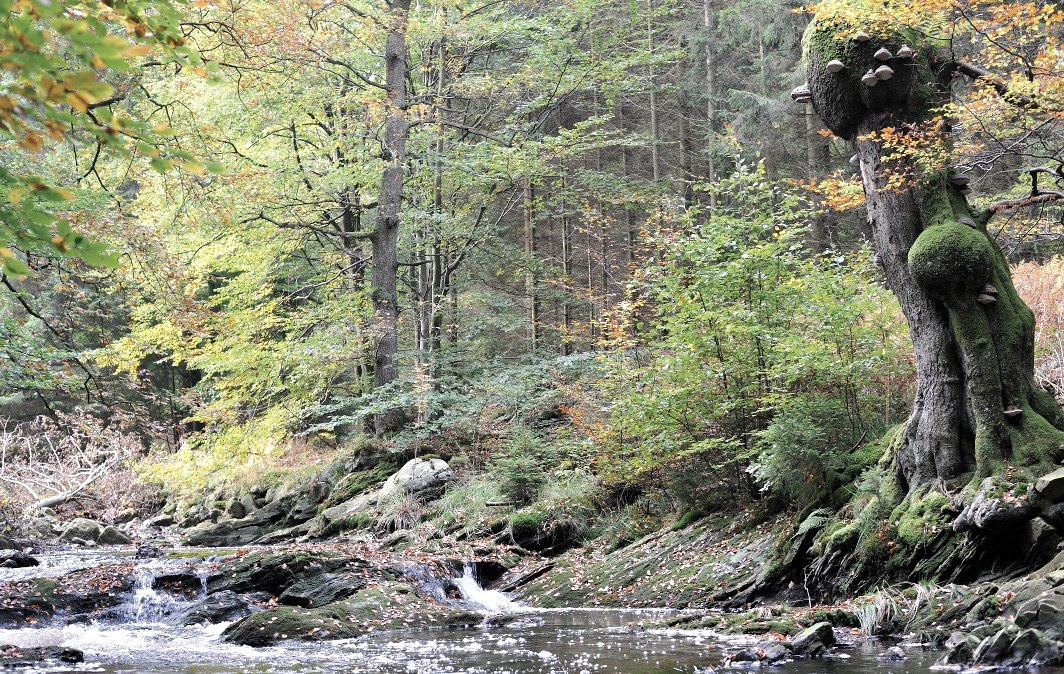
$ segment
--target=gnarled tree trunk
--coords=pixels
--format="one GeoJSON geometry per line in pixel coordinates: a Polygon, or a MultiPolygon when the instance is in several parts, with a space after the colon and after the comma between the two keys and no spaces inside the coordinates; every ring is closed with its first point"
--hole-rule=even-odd
{"type": "MultiPolygon", "coordinates": [[[[828,128],[855,145],[876,249],[882,261],[887,281],[905,313],[915,350],[918,385],[912,414],[892,445],[895,472],[906,490],[970,475],[984,477],[1000,471],[1007,462],[1017,466],[1048,466],[1060,459],[1064,416],[1054,398],[1035,384],[1033,377],[1033,315],[1015,291],[1004,255],[986,231],[990,215],[972,207],[951,170],[921,171],[915,161],[898,157],[897,134],[929,133],[935,110],[949,99],[948,88],[956,66],[933,45],[919,44],[920,36],[882,19],[861,25],[845,17],[818,15],[805,34],[810,100],[828,128]],[[889,146],[884,137],[894,135],[895,143],[889,146]]],[[[948,125],[940,123],[937,133],[949,134],[948,125]]]]}

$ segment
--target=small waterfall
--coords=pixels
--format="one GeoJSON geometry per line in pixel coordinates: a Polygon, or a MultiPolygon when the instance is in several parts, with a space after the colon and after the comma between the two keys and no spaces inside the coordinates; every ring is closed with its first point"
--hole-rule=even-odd
{"type": "MultiPolygon", "coordinates": [[[[185,609],[191,604],[184,597],[155,589],[159,567],[153,563],[140,567],[138,576],[127,602],[120,608],[120,614],[127,622],[137,624],[155,624],[164,623],[168,617],[185,609]]],[[[201,584],[200,597],[206,594],[206,574],[197,572],[201,584]]]]}
{"type": "Polygon", "coordinates": [[[466,562],[463,567],[463,575],[453,580],[459,590],[465,602],[473,607],[495,613],[523,611],[524,607],[508,598],[504,593],[497,591],[484,589],[478,582],[475,575],[475,570],[472,564],[466,562]]]}

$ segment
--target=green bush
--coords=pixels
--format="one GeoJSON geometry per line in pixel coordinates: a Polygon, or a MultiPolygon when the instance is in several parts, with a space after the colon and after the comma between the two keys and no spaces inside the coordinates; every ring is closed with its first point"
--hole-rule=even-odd
{"type": "Polygon", "coordinates": [[[547,480],[546,470],[549,465],[550,454],[547,443],[530,429],[523,425],[516,425],[510,429],[508,440],[502,455],[495,460],[492,470],[498,477],[501,490],[505,497],[519,505],[525,505],[535,500],[547,480]]]}
{"type": "Polygon", "coordinates": [[[759,439],[762,450],[757,463],[753,465],[752,472],[763,485],[785,495],[802,506],[821,501],[832,493],[847,471],[854,438],[844,407],[838,401],[822,398],[797,398],[781,409],[759,439]]]}

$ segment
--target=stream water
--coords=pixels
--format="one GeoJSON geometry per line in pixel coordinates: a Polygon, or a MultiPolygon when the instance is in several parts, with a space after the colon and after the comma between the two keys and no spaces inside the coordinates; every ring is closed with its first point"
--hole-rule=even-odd
{"type": "MultiPolygon", "coordinates": [[[[516,604],[500,593],[481,589],[468,568],[455,582],[466,606],[490,616],[507,615],[504,626],[445,630],[416,630],[370,634],[357,639],[311,643],[291,642],[268,648],[233,646],[218,639],[225,626],[189,627],[176,625],[169,618],[179,616],[189,603],[151,588],[154,563],[141,568],[141,578],[120,611],[121,619],[110,624],[85,624],[0,631],[0,643],[24,647],[59,645],[83,650],[87,662],[79,665],[62,665],[38,671],[173,674],[304,673],[386,674],[396,672],[490,674],[645,674],[671,672],[696,673],[712,671],[709,666],[719,664],[725,653],[752,643],[723,638],[708,631],[643,629],[639,623],[669,613],[664,610],[532,610],[516,604]]],[[[872,673],[902,674],[928,671],[936,655],[910,648],[908,660],[894,664],[876,659],[884,646],[870,643],[838,651],[836,659],[797,661],[771,669],[785,674],[872,673]]],[[[87,565],[88,560],[72,558],[51,565],[58,570],[87,565]]]]}

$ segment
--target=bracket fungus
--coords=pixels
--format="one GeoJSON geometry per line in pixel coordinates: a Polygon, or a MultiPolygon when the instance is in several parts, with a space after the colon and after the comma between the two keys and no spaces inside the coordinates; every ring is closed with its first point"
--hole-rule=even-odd
{"type": "Polygon", "coordinates": [[[797,103],[802,103],[810,101],[812,97],[811,89],[805,85],[801,85],[792,89],[790,94],[793,101],[797,103]]]}

